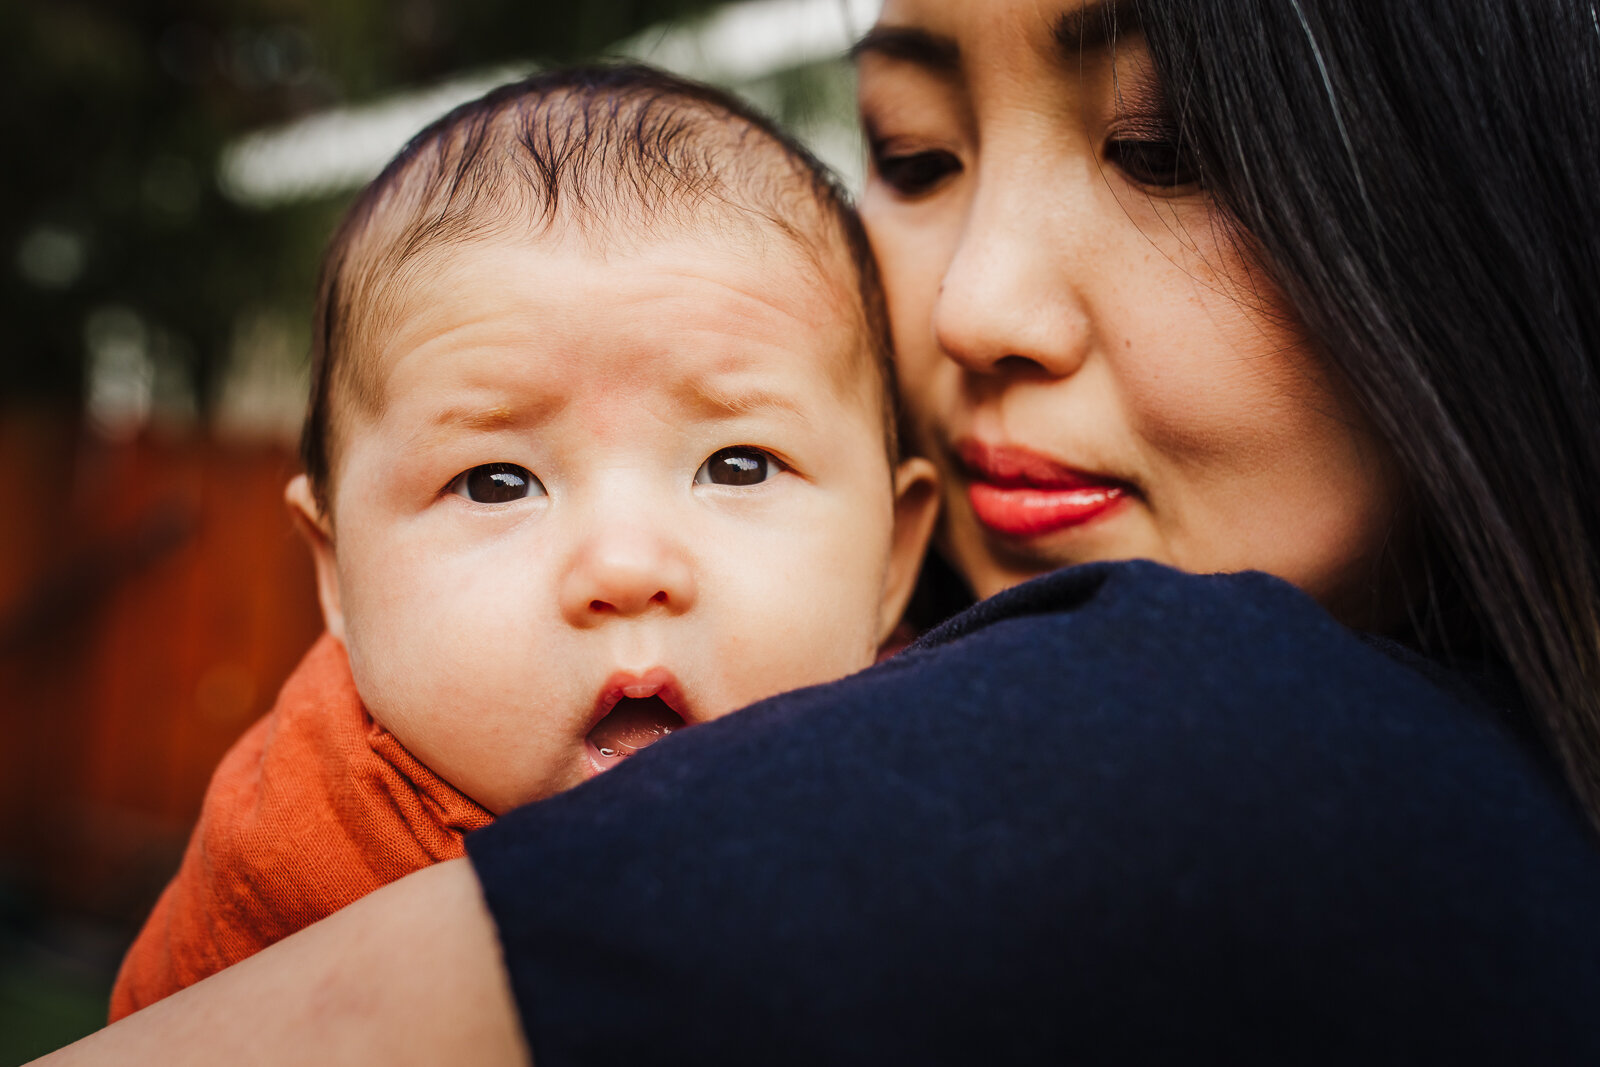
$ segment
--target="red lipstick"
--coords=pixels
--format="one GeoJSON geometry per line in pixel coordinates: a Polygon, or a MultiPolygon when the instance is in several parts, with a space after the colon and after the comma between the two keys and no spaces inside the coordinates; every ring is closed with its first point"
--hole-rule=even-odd
{"type": "Polygon", "coordinates": [[[990,445],[972,439],[958,443],[956,451],[969,476],[968,499],[979,523],[999,533],[1015,537],[1033,537],[1083,525],[1117,507],[1129,492],[1124,483],[1085,474],[1032,451],[1014,446],[990,445]]]}

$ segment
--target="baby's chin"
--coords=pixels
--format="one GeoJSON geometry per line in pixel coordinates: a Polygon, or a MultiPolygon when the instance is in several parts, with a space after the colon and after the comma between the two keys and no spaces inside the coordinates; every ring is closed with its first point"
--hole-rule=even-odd
{"type": "Polygon", "coordinates": [[[491,746],[464,748],[458,744],[438,744],[430,736],[418,736],[413,724],[397,723],[399,730],[375,717],[413,756],[447,784],[497,817],[525,804],[558,794],[585,782],[596,774],[582,740],[564,746],[561,752],[516,752],[503,748],[489,750],[491,746]]]}
{"type": "Polygon", "coordinates": [[[497,817],[524,805],[551,797],[582,784],[597,774],[586,751],[580,749],[564,756],[557,766],[546,766],[539,774],[519,780],[486,781],[481,773],[476,776],[476,780],[459,782],[452,780],[451,784],[497,817]]]}

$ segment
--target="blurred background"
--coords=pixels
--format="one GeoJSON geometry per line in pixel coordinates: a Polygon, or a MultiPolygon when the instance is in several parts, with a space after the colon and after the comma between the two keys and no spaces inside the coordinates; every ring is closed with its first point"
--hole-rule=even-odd
{"type": "Polygon", "coordinates": [[[861,166],[850,72],[839,55],[873,20],[877,0],[140,0],[8,0],[0,6],[0,125],[6,157],[0,172],[0,484],[11,504],[0,512],[0,1067],[23,1062],[99,1027],[119,957],[178,860],[211,769],[230,742],[269,707],[278,687],[321,628],[308,560],[281,505],[305,398],[311,290],[322,245],[347,201],[421,125],[493,85],[550,64],[601,56],[632,56],[735,89],[787,124],[856,185],[861,166]]]}

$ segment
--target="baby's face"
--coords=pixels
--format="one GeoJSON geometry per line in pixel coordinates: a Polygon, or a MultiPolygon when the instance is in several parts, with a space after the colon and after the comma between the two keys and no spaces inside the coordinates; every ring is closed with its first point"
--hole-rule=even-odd
{"type": "Polygon", "coordinates": [[[683,239],[602,258],[570,243],[466,245],[422,287],[381,351],[382,413],[348,419],[336,465],[333,541],[316,546],[328,625],[346,644],[358,689],[373,716],[438,773],[496,813],[577,784],[679,724],[699,723],[786,689],[839,677],[867,665],[902,606],[934,507],[923,465],[901,472],[910,490],[897,511],[873,369],[855,316],[799,254],[775,237],[764,251],[683,239]]]}

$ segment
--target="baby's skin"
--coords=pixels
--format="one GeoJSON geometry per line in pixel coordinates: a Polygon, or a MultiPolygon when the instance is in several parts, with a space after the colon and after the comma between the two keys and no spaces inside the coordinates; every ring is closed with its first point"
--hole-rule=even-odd
{"type": "Polygon", "coordinates": [[[902,612],[937,508],[931,466],[919,458],[892,465],[886,444],[881,386],[853,287],[827,279],[815,260],[785,240],[723,242],[691,234],[600,252],[577,237],[464,242],[411,289],[378,348],[376,410],[345,408],[326,515],[301,476],[287,493],[313,548],[327,628],[345,645],[358,690],[371,715],[429,767],[495,814],[581,783],[684,725],[702,723],[781,691],[837,678],[869,665],[902,612]]]}

